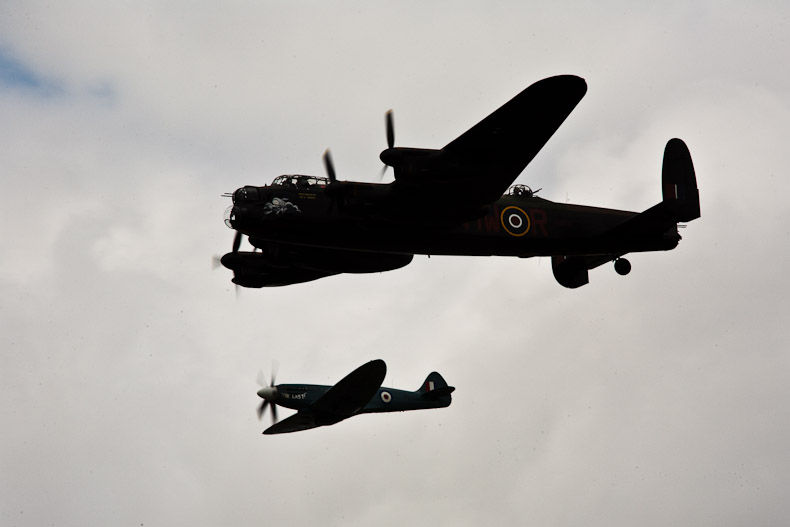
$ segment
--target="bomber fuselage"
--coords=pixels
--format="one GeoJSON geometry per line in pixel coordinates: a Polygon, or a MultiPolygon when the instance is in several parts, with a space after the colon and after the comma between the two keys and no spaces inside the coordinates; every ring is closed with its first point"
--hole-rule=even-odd
{"type": "Polygon", "coordinates": [[[274,243],[334,249],[406,254],[503,256],[522,257],[585,254],[621,254],[627,252],[666,250],[674,248],[680,239],[676,227],[650,237],[613,234],[611,230],[638,215],[634,212],[554,202],[534,196],[528,188],[517,186],[492,204],[481,207],[467,207],[462,220],[458,219],[459,204],[448,190],[448,201],[412,196],[407,200],[393,184],[336,182],[329,193],[321,178],[309,178],[318,184],[307,186],[276,184],[260,187],[245,187],[234,192],[234,204],[227,212],[227,225],[247,235],[254,246],[260,247],[274,243]]]}

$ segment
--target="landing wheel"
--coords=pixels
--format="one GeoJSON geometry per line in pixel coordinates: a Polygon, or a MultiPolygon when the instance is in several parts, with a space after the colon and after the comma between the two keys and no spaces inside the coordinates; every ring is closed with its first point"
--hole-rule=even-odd
{"type": "Polygon", "coordinates": [[[621,258],[615,259],[614,266],[615,270],[619,275],[624,276],[630,273],[631,269],[631,264],[627,259],[621,258]]]}

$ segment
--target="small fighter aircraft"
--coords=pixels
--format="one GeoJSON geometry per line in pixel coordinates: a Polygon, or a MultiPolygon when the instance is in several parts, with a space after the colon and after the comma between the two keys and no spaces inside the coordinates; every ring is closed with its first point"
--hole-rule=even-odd
{"type": "Polygon", "coordinates": [[[550,256],[555,279],[566,288],[577,288],[589,282],[588,270],[613,261],[617,274],[629,274],[632,265],[623,257],[626,253],[671,250],[679,243],[678,222],[689,222],[700,216],[699,194],[690,153],[682,139],[670,139],[664,151],[662,179],[663,201],[641,213],[554,202],[539,197],[527,185],[510,185],[556,131],[586,93],[586,82],[577,76],[565,75],[539,80],[440,150],[395,147],[392,113],[386,113],[387,148],[379,154],[386,167],[394,168],[393,183],[367,183],[338,180],[328,149],[323,156],[328,178],[299,175],[278,176],[270,185],[242,187],[228,195],[234,202],[225,212],[225,225],[237,231],[231,251],[219,261],[234,272],[233,282],[239,286],[256,288],[301,283],[341,273],[370,273],[398,269],[410,263],[414,254],[536,257],[550,256]],[[243,233],[256,250],[239,251],[243,233]]]}
{"type": "Polygon", "coordinates": [[[386,374],[386,363],[382,360],[374,360],[361,366],[346,376],[333,386],[302,384],[275,384],[274,374],[268,384],[259,377],[259,383],[263,386],[257,393],[263,400],[258,409],[258,415],[260,419],[269,405],[274,423],[262,433],[267,435],[293,432],[331,425],[358,414],[380,412],[393,412],[448,407],[451,403],[451,393],[456,389],[448,385],[439,373],[432,372],[416,392],[381,387],[386,374]],[[277,423],[277,405],[297,410],[295,414],[277,423]]]}

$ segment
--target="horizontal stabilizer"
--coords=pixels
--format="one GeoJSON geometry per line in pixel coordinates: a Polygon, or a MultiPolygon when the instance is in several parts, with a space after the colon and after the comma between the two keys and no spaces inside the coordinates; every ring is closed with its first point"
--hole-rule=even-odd
{"type": "Polygon", "coordinates": [[[658,236],[670,230],[676,230],[677,218],[670,205],[664,201],[634,216],[611,230],[606,236],[617,237],[624,239],[632,239],[643,238],[649,236],[658,236]]]}
{"type": "Polygon", "coordinates": [[[589,271],[609,262],[613,261],[623,255],[622,253],[611,254],[576,255],[568,256],[552,256],[552,265],[554,276],[558,283],[567,288],[574,289],[580,287],[589,283],[589,271]]]}
{"type": "Polygon", "coordinates": [[[574,289],[580,287],[589,283],[589,277],[588,268],[584,261],[584,257],[575,256],[551,256],[552,268],[554,276],[558,283],[567,288],[574,289]]]}
{"type": "Polygon", "coordinates": [[[426,398],[438,398],[442,397],[449,396],[455,391],[455,387],[449,386],[445,386],[440,388],[439,388],[423,393],[422,396],[426,398]]]}

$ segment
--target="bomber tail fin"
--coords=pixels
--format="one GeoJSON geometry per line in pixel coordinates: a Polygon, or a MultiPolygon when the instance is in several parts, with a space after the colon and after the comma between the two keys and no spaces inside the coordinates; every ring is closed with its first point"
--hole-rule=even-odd
{"type": "Polygon", "coordinates": [[[420,388],[417,391],[424,397],[432,398],[449,397],[450,395],[455,389],[454,387],[448,385],[442,376],[437,372],[432,372],[427,377],[420,388]]]}
{"type": "Polygon", "coordinates": [[[566,288],[577,288],[589,283],[589,270],[610,261],[615,261],[615,269],[620,274],[628,274],[631,265],[621,257],[629,252],[651,250],[669,250],[675,247],[680,239],[677,229],[677,222],[688,222],[700,217],[700,203],[695,172],[690,153],[685,143],[680,139],[674,138],[667,142],[664,153],[662,173],[663,201],[617,226],[606,234],[610,239],[625,240],[626,244],[603,254],[552,256],[552,266],[555,279],[566,288]],[[662,240],[660,247],[654,244],[657,239],[662,240]],[[642,244],[641,240],[649,240],[647,245],[642,244]],[[618,261],[623,262],[618,269],[618,261]]]}
{"type": "Polygon", "coordinates": [[[665,148],[663,161],[662,176],[663,202],[673,214],[677,222],[688,222],[700,217],[700,208],[699,195],[693,163],[687,145],[680,139],[676,138],[669,140],[665,148]]]}

